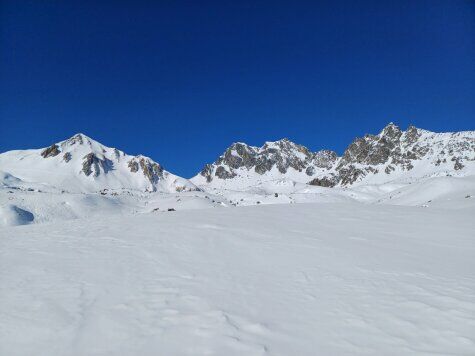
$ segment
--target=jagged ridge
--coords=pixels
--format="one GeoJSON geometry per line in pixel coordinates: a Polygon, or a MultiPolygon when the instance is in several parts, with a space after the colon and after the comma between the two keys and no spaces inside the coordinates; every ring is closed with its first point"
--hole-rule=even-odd
{"type": "Polygon", "coordinates": [[[379,180],[389,180],[399,177],[412,175],[406,173],[411,171],[417,166],[424,166],[424,169],[415,169],[414,176],[437,174],[448,175],[473,174],[471,169],[463,172],[467,165],[473,166],[475,159],[475,131],[451,133],[436,133],[410,126],[405,132],[396,125],[390,122],[378,135],[366,135],[353,141],[340,157],[332,150],[323,150],[313,153],[304,146],[292,142],[287,139],[266,143],[260,148],[241,143],[234,143],[212,164],[207,164],[199,174],[191,180],[198,184],[226,185],[227,181],[234,181],[234,186],[239,186],[237,182],[241,180],[248,185],[257,180],[285,177],[314,185],[327,187],[351,185],[377,176],[379,180]],[[251,179],[249,175],[254,175],[256,179],[251,179]]]}

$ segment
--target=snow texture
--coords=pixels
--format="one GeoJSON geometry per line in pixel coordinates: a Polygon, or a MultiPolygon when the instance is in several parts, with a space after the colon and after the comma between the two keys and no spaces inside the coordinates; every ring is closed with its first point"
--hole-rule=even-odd
{"type": "Polygon", "coordinates": [[[134,216],[79,220],[0,229],[0,355],[212,355],[396,355],[475,354],[475,280],[474,209],[453,210],[347,203],[273,205],[223,209],[191,210],[134,216]]]}

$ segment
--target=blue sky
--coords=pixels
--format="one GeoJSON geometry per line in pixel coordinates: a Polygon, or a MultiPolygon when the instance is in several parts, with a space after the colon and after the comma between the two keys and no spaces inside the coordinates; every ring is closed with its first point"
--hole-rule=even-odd
{"type": "Polygon", "coordinates": [[[207,162],[213,161],[231,142],[241,141],[260,146],[265,141],[287,137],[314,150],[329,148],[341,153],[355,136],[377,132],[391,120],[404,128],[410,124],[436,131],[475,130],[475,2],[467,0],[393,1],[133,1],[15,1],[2,0],[0,13],[0,151],[45,146],[81,131],[106,145],[117,147],[131,154],[145,154],[160,162],[170,171],[190,178],[207,162]]]}

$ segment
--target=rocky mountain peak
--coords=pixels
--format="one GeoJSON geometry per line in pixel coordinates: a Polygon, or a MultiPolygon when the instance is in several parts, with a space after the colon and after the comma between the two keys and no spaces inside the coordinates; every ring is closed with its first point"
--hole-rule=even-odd
{"type": "Polygon", "coordinates": [[[206,182],[210,182],[216,177],[219,179],[231,179],[246,172],[255,173],[261,176],[273,171],[281,174],[285,174],[291,169],[300,172],[305,171],[307,175],[313,175],[316,170],[321,167],[328,167],[335,161],[337,157],[336,153],[327,150],[314,154],[304,146],[295,143],[286,138],[278,140],[266,142],[260,147],[250,146],[244,143],[234,143],[212,164],[207,164],[200,173],[201,176],[206,178],[206,182]]]}
{"type": "Polygon", "coordinates": [[[475,161],[475,132],[469,132],[461,138],[460,133],[435,133],[410,125],[406,131],[401,131],[395,124],[389,123],[378,136],[367,135],[362,138],[355,139],[348,147],[336,168],[339,177],[335,184],[349,185],[362,180],[366,177],[384,172],[388,177],[397,170],[399,175],[412,170],[419,162],[426,161],[425,165],[429,164],[433,171],[441,171],[442,165],[446,168],[441,174],[454,174],[450,172],[461,171],[464,167],[463,161],[475,161]]]}
{"type": "Polygon", "coordinates": [[[392,121],[382,129],[377,135],[367,134],[362,137],[355,138],[340,157],[332,150],[323,150],[313,153],[303,146],[286,139],[266,143],[260,148],[241,143],[232,145],[217,161],[204,167],[199,176],[206,177],[206,183],[211,183],[215,179],[225,181],[231,179],[236,182],[241,179],[251,183],[253,174],[257,174],[256,180],[261,181],[260,175],[267,179],[276,179],[281,175],[291,174],[292,178],[322,186],[351,185],[376,175],[380,181],[390,180],[393,175],[409,175],[418,164],[422,167],[421,173],[431,170],[437,174],[461,174],[468,163],[475,163],[475,132],[436,133],[421,129],[411,125],[404,131],[392,121]]]}
{"type": "MultiPolygon", "coordinates": [[[[89,190],[101,187],[106,188],[129,187],[135,189],[150,191],[175,189],[180,191],[198,189],[190,181],[172,174],[164,170],[160,164],[145,156],[131,156],[117,149],[105,146],[82,133],[78,133],[65,140],[36,151],[27,159],[21,158],[22,163],[30,162],[33,166],[38,165],[42,171],[48,171],[52,181],[59,185],[63,185],[65,181],[63,177],[70,175],[68,179],[74,180],[81,189],[89,190]]],[[[245,149],[237,147],[239,151],[245,149]]]]}
{"type": "Polygon", "coordinates": [[[384,139],[391,142],[394,142],[398,140],[402,134],[402,132],[400,128],[396,125],[394,123],[390,122],[380,133],[378,136],[382,139],[384,139]]]}
{"type": "Polygon", "coordinates": [[[304,154],[306,157],[310,157],[312,154],[306,147],[295,143],[286,138],[285,138],[272,142],[267,142],[261,147],[261,151],[265,151],[271,153],[281,152],[279,154],[290,155],[294,155],[300,153],[304,154]]]}
{"type": "Polygon", "coordinates": [[[406,131],[402,134],[401,141],[408,145],[414,144],[420,137],[424,131],[427,132],[427,131],[419,129],[412,125],[410,125],[406,131]]]}
{"type": "Polygon", "coordinates": [[[92,140],[88,137],[85,135],[81,133],[77,133],[68,139],[62,142],[66,145],[70,146],[77,145],[81,145],[86,144],[90,145],[92,144],[92,140]]]}

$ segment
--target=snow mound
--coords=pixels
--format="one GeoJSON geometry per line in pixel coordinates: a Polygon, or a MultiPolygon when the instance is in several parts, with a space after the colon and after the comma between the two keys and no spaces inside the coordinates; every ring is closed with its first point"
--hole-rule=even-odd
{"type": "Polygon", "coordinates": [[[8,226],[25,225],[31,223],[34,219],[34,215],[30,212],[12,204],[8,204],[0,207],[0,226],[8,226]]]}
{"type": "Polygon", "coordinates": [[[0,185],[8,187],[9,186],[20,184],[22,182],[21,179],[18,178],[7,172],[0,170],[0,185]]]}
{"type": "Polygon", "coordinates": [[[378,202],[387,204],[411,206],[418,206],[422,205],[427,206],[436,205],[447,208],[462,208],[466,207],[467,199],[475,196],[475,177],[435,177],[417,182],[392,190],[381,197],[378,202]]]}

